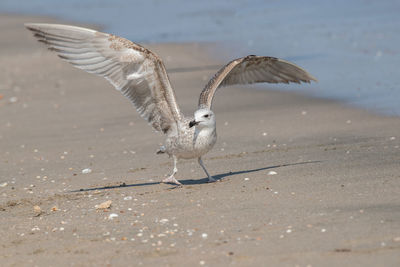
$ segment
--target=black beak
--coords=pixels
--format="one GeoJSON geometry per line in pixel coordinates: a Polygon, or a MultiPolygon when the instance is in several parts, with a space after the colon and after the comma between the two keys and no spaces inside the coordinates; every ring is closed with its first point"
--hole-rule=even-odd
{"type": "Polygon", "coordinates": [[[196,125],[200,123],[198,121],[197,123],[194,119],[193,121],[190,121],[189,126],[191,128],[196,125]]]}

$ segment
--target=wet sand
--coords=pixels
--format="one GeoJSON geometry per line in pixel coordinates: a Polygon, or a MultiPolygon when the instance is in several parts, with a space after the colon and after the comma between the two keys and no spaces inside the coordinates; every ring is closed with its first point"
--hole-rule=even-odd
{"type": "MultiPolygon", "coordinates": [[[[154,154],[164,139],[141,119],[129,101],[104,80],[71,67],[41,45],[23,27],[23,22],[55,22],[51,19],[1,14],[0,67],[0,261],[2,266],[190,266],[400,266],[400,118],[377,115],[332,101],[306,97],[298,94],[242,87],[224,88],[218,92],[214,104],[217,121],[218,141],[213,150],[204,157],[204,162],[210,172],[219,182],[209,184],[202,170],[195,160],[179,162],[177,178],[185,185],[180,187],[158,183],[172,168],[172,159],[154,154]],[[97,205],[109,200],[113,203],[108,209],[95,209],[97,205]],[[85,169],[90,169],[91,173],[81,173],[85,169]]],[[[153,44],[148,46],[164,59],[182,111],[189,116],[194,112],[201,89],[216,70],[212,68],[185,72],[191,68],[224,64],[215,58],[215,44],[153,44]]]]}

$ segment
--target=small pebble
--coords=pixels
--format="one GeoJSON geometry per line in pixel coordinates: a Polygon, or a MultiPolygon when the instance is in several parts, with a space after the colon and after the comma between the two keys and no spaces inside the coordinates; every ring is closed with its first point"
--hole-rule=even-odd
{"type": "Polygon", "coordinates": [[[113,201],[109,200],[107,201],[106,201],[100,204],[95,206],[96,209],[106,209],[110,208],[110,207],[112,203],[112,202],[113,201]]]}
{"type": "Polygon", "coordinates": [[[84,169],[82,170],[82,174],[88,174],[92,172],[93,171],[89,168],[84,169]]]}
{"type": "Polygon", "coordinates": [[[249,181],[251,179],[247,177],[243,179],[246,181],[249,181]]]}
{"type": "Polygon", "coordinates": [[[274,171],[269,171],[267,175],[275,175],[278,173],[274,171]]]}
{"type": "Polygon", "coordinates": [[[41,206],[35,205],[33,208],[35,213],[39,215],[40,213],[41,215],[42,211],[40,207],[41,206]]]}
{"type": "Polygon", "coordinates": [[[5,187],[9,184],[6,182],[4,182],[0,184],[0,187],[5,187]]]}
{"type": "Polygon", "coordinates": [[[16,103],[18,100],[18,98],[16,97],[11,97],[10,99],[9,97],[9,102],[12,103],[16,103]]]}
{"type": "Polygon", "coordinates": [[[207,233],[202,233],[202,235],[201,235],[203,239],[207,239],[208,235],[207,233]]]}
{"type": "Polygon", "coordinates": [[[113,220],[113,219],[118,217],[119,215],[115,213],[111,213],[108,217],[109,220],[113,220]]]}

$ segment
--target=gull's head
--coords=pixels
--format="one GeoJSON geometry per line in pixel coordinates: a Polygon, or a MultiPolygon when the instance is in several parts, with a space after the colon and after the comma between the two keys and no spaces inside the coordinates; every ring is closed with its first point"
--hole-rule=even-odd
{"type": "Polygon", "coordinates": [[[189,126],[190,128],[194,126],[196,126],[200,128],[209,127],[215,127],[216,123],[215,116],[213,112],[209,109],[205,108],[203,108],[196,111],[195,110],[194,116],[194,120],[190,121],[189,126]]]}

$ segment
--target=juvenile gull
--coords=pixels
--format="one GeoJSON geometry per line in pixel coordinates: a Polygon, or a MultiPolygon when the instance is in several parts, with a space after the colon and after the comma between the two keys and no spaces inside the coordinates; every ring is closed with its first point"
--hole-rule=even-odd
{"type": "Polygon", "coordinates": [[[66,25],[29,23],[24,25],[32,31],[39,41],[47,45],[49,49],[54,51],[63,59],[69,62],[76,67],[103,77],[132,102],[141,116],[156,130],[162,132],[166,135],[165,143],[157,153],[166,153],[174,159],[174,166],[172,174],[167,178],[161,181],[165,183],[181,184],[175,177],[178,159],[188,159],[197,158],[200,165],[208,177],[209,182],[215,181],[205,168],[201,157],[213,147],[217,139],[215,115],[211,109],[214,94],[218,88],[238,84],[246,84],[266,82],[270,83],[309,82],[316,79],[304,70],[292,63],[278,58],[251,55],[231,61],[217,72],[201,92],[198,104],[198,108],[194,113],[194,117],[186,117],[181,113],[162,60],[154,53],[147,49],[126,39],[110,34],[84,28],[66,25]]]}

